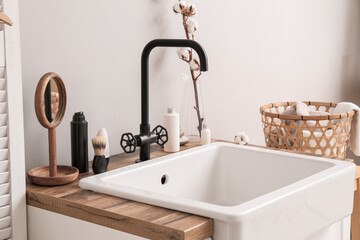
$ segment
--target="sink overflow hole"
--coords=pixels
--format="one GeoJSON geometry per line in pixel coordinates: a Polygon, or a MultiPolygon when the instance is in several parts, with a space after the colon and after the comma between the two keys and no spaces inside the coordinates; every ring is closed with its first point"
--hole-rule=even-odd
{"type": "Polygon", "coordinates": [[[168,177],[165,173],[161,178],[161,184],[163,185],[168,182],[168,177]]]}

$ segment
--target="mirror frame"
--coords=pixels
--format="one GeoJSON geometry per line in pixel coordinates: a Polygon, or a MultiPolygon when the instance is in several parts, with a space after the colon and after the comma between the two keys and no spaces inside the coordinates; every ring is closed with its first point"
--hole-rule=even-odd
{"type": "Polygon", "coordinates": [[[42,76],[38,83],[35,94],[35,103],[34,101],[36,115],[40,124],[44,127],[48,129],[52,129],[57,127],[61,122],[65,114],[67,98],[65,85],[62,79],[57,73],[49,72],[42,76]],[[46,116],[45,111],[45,101],[44,97],[46,88],[48,83],[53,79],[57,86],[59,93],[59,104],[58,111],[55,117],[52,122],[49,122],[46,116]]]}

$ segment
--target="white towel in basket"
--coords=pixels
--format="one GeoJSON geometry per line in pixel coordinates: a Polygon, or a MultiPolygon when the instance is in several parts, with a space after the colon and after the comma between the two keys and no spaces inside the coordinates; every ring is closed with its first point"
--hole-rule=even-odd
{"type": "MultiPolygon", "coordinates": [[[[303,102],[297,102],[295,103],[282,112],[282,114],[289,115],[308,116],[316,116],[329,115],[329,113],[328,112],[320,111],[310,110],[309,106],[303,102]]],[[[313,121],[309,120],[307,122],[308,126],[313,127],[315,126],[316,122],[317,121],[313,121]]],[[[324,121],[320,121],[320,126],[322,126],[323,127],[328,125],[328,120],[322,120],[324,121]]],[[[291,121],[289,120],[285,120],[285,124],[289,126],[291,123],[291,121]]],[[[300,121],[296,121],[297,124],[300,124],[300,121]]],[[[317,130],[320,131],[322,130],[317,130]]]]}
{"type": "Polygon", "coordinates": [[[340,102],[342,103],[338,103],[333,112],[333,114],[340,114],[349,112],[353,110],[357,111],[356,112],[353,119],[351,127],[350,135],[350,139],[349,146],[351,150],[356,156],[360,156],[360,112],[360,108],[356,105],[352,103],[348,102],[340,102]]]}

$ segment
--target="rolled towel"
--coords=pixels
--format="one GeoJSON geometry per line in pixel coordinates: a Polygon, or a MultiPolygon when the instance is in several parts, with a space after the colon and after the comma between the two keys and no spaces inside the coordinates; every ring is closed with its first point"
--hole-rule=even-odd
{"type": "Polygon", "coordinates": [[[289,107],[280,114],[289,115],[296,115],[296,110],[295,105],[293,105],[289,107]]]}
{"type": "MultiPolygon", "coordinates": [[[[292,105],[282,112],[281,114],[287,115],[291,115],[306,116],[310,115],[310,110],[307,104],[306,104],[302,102],[296,102],[296,103],[292,105]]],[[[285,120],[285,123],[288,127],[291,123],[291,120],[285,120]]],[[[298,126],[300,123],[300,121],[295,121],[298,126]]]]}
{"type": "MultiPolygon", "coordinates": [[[[322,111],[312,111],[312,109],[309,113],[310,116],[325,116],[330,115],[330,113],[322,111]]],[[[328,126],[329,122],[329,120],[320,120],[319,122],[321,127],[325,127],[328,126]]],[[[314,127],[316,125],[316,121],[314,121],[308,120],[307,123],[308,126],[314,127]]],[[[317,130],[321,131],[320,129],[317,130]]]]}
{"type": "Polygon", "coordinates": [[[281,114],[288,115],[295,115],[302,116],[300,115],[307,116],[318,116],[329,115],[330,113],[323,111],[318,111],[310,110],[309,106],[303,102],[296,102],[296,103],[292,105],[282,112],[281,114]]]}
{"type": "Polygon", "coordinates": [[[360,156],[360,112],[360,108],[356,105],[352,103],[348,102],[340,102],[342,103],[338,103],[334,110],[333,114],[340,114],[349,112],[353,110],[355,110],[356,111],[352,122],[350,134],[350,138],[349,145],[351,150],[355,155],[360,156]]]}
{"type": "Polygon", "coordinates": [[[310,113],[310,116],[325,116],[323,115],[327,116],[325,115],[330,115],[330,113],[323,111],[314,111],[312,110],[308,113],[310,113]]]}
{"type": "Polygon", "coordinates": [[[295,103],[296,111],[296,115],[301,116],[309,116],[310,114],[310,110],[308,105],[302,102],[297,102],[295,103]]]}
{"type": "MultiPolygon", "coordinates": [[[[288,115],[309,116],[318,116],[329,115],[329,113],[324,111],[318,111],[310,110],[309,106],[306,104],[302,102],[296,102],[296,103],[289,107],[285,110],[281,114],[288,115]]],[[[321,127],[326,127],[330,121],[326,120],[321,120],[323,121],[319,121],[321,127]]],[[[316,121],[307,120],[306,122],[308,126],[313,127],[316,125],[316,121]]],[[[291,123],[291,120],[285,120],[285,123],[288,127],[291,123]]],[[[297,124],[295,125],[299,125],[303,122],[302,121],[298,120],[294,122],[297,124]]],[[[320,128],[319,131],[321,131],[320,128]]]]}
{"type": "MultiPolygon", "coordinates": [[[[297,115],[296,110],[296,104],[293,104],[293,105],[289,107],[280,114],[287,115],[297,115]]],[[[291,120],[285,120],[285,123],[288,127],[291,123],[291,120]]]]}

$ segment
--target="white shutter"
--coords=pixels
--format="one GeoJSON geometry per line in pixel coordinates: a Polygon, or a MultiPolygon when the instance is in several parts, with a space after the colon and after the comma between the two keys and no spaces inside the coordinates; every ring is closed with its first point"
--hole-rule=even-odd
{"type": "Polygon", "coordinates": [[[7,98],[6,78],[5,77],[6,68],[5,55],[5,43],[4,28],[1,23],[0,32],[0,80],[2,83],[0,89],[0,140],[1,144],[0,149],[0,239],[9,239],[11,236],[11,203],[10,182],[9,173],[10,169],[8,145],[8,131],[7,98]]]}
{"type": "Polygon", "coordinates": [[[20,54],[20,40],[18,14],[18,0],[0,0],[1,9],[13,22],[13,26],[7,26],[0,23],[0,240],[6,239],[21,240],[27,239],[26,228],[26,201],[25,170],[24,143],[23,114],[22,95],[21,61],[20,54]]]}

